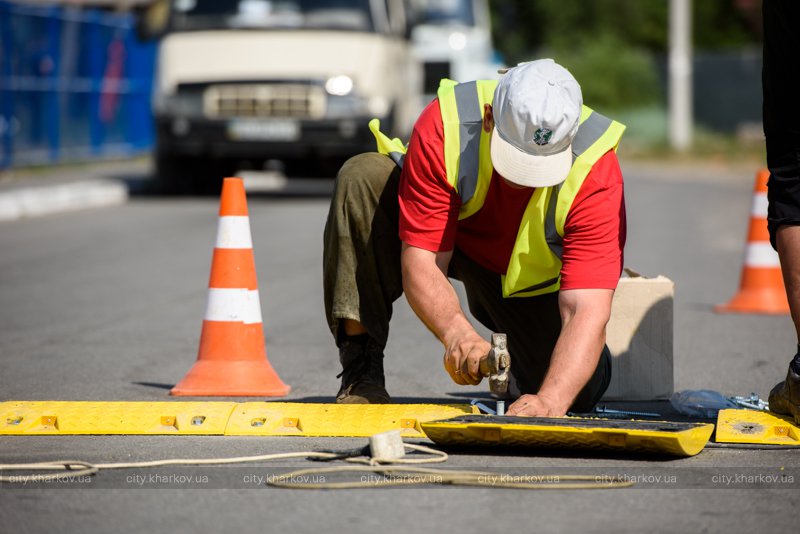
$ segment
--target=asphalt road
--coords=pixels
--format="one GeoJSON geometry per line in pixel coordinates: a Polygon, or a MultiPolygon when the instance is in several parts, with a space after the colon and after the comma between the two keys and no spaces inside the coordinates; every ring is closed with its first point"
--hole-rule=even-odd
{"type": "MultiPolygon", "coordinates": [[[[463,531],[621,532],[664,531],[708,532],[797,529],[792,513],[800,503],[800,451],[710,449],[693,458],[680,460],[549,453],[487,455],[472,451],[454,455],[447,465],[454,468],[489,469],[513,473],[624,474],[638,482],[632,489],[524,491],[425,487],[412,489],[329,491],[278,490],[247,482],[255,477],[310,465],[303,460],[247,466],[104,472],[83,485],[0,487],[0,530],[11,532],[195,531],[396,532],[424,529],[463,531]],[[197,478],[188,483],[174,482],[176,473],[197,478]],[[163,475],[139,484],[133,475],[163,475]],[[782,473],[779,483],[762,478],[782,473]]],[[[135,194],[146,181],[146,167],[139,163],[101,172],[132,185],[133,198],[120,206],[0,223],[0,400],[168,400],[167,390],[180,380],[195,360],[216,226],[216,198],[163,198],[135,194]]],[[[675,281],[675,389],[709,388],[728,394],[758,393],[765,399],[772,385],[782,378],[796,342],[789,317],[714,314],[712,306],[729,300],[738,286],[755,169],[750,166],[633,164],[624,164],[629,226],[626,265],[646,275],[664,274],[675,281]]],[[[321,265],[322,233],[328,202],[325,183],[274,194],[250,194],[249,204],[269,360],[292,390],[288,400],[331,401],[337,389],[339,366],[322,311],[321,265]]],[[[27,437],[0,437],[0,463],[66,458],[103,462],[185,457],[229,456],[358,446],[363,441],[302,438],[144,437],[123,436],[27,437]]],[[[396,308],[385,362],[389,392],[400,401],[461,401],[483,390],[454,386],[441,367],[441,349],[401,298],[396,308]]]]}

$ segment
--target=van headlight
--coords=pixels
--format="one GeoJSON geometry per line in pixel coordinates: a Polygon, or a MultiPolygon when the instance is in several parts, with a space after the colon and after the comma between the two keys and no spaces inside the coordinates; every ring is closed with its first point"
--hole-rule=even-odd
{"type": "Polygon", "coordinates": [[[330,95],[343,96],[350,94],[354,87],[353,79],[346,75],[336,75],[338,76],[333,76],[327,79],[325,83],[325,89],[330,95]]]}
{"type": "Polygon", "coordinates": [[[203,115],[203,101],[202,94],[195,92],[180,92],[170,95],[165,95],[160,99],[158,111],[171,115],[177,115],[195,117],[203,115]]]}
{"type": "Polygon", "coordinates": [[[455,31],[450,34],[448,39],[448,43],[451,49],[458,51],[458,50],[462,50],[466,47],[467,43],[467,39],[465,34],[459,31],[455,31]]]}

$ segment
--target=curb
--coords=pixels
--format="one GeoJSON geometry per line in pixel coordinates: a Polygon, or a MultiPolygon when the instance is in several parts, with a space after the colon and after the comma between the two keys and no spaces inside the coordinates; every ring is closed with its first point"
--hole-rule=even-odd
{"type": "Polygon", "coordinates": [[[84,209],[124,204],[129,199],[129,193],[126,185],[117,181],[97,179],[50,186],[25,188],[0,193],[0,222],[10,221],[84,209]]]}

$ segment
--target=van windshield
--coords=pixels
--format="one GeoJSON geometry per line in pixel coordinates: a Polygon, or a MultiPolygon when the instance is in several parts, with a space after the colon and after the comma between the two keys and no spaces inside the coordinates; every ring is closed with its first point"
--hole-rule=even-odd
{"type": "Polygon", "coordinates": [[[261,29],[265,28],[318,29],[334,29],[373,32],[375,27],[370,10],[370,0],[172,0],[172,10],[171,31],[180,31],[241,28],[261,29]]]}
{"type": "Polygon", "coordinates": [[[466,26],[471,26],[475,25],[472,0],[415,0],[413,5],[416,13],[416,24],[443,25],[458,24],[466,26]]]}

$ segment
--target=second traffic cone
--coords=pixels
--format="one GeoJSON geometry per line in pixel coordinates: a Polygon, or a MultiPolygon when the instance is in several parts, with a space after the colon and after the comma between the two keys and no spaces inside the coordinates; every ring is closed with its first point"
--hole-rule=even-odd
{"type": "Polygon", "coordinates": [[[245,191],[242,178],[224,178],[219,214],[219,223],[210,276],[208,300],[202,330],[197,362],[182,380],[170,392],[171,396],[282,396],[288,394],[290,387],[283,383],[268,361],[264,339],[260,304],[245,191]]]}
{"type": "Polygon", "coordinates": [[[742,271],[739,292],[726,304],[715,307],[715,311],[723,313],[733,312],[744,313],[789,314],[789,307],[782,276],[779,257],[776,251],[771,247],[767,225],[767,184],[770,171],[763,169],[757,173],[754,191],[754,197],[751,213],[747,247],[742,271]]]}

